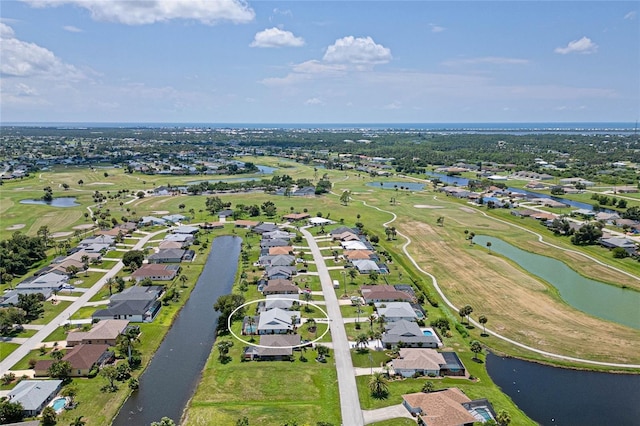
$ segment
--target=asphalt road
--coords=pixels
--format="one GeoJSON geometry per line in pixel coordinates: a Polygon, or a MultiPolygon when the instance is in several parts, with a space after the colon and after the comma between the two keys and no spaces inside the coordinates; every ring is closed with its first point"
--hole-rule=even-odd
{"type": "Polygon", "coordinates": [[[348,341],[336,293],[322,254],[314,238],[305,228],[299,228],[306,239],[315,261],[318,271],[326,304],[326,309],[330,319],[330,329],[332,338],[335,362],[337,371],[342,421],[343,426],[364,426],[363,414],[360,405],[354,370],[348,341]]]}

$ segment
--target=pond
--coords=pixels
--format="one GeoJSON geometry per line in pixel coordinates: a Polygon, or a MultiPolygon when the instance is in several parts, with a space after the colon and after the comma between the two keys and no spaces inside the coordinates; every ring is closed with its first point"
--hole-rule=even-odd
{"type": "Polygon", "coordinates": [[[424,184],[413,182],[370,182],[366,184],[368,186],[377,187],[385,189],[392,189],[401,190],[401,189],[413,191],[419,191],[424,189],[424,184]]]}
{"type": "Polygon", "coordinates": [[[273,174],[277,169],[277,168],[261,165],[256,165],[256,166],[262,174],[273,174]]]}
{"type": "Polygon", "coordinates": [[[49,202],[39,199],[26,199],[20,200],[20,204],[41,205],[46,205],[54,207],[60,207],[64,208],[78,206],[82,204],[77,203],[75,197],[61,197],[59,198],[55,198],[49,202]]]}
{"type": "Polygon", "coordinates": [[[220,296],[230,293],[236,272],[241,238],[226,236],[215,238],[206,264],[189,299],[184,305],[147,368],[140,378],[140,389],[132,394],[122,407],[112,424],[114,426],[147,425],[166,416],[174,420],[178,423],[187,404],[198,384],[202,370],[211,351],[215,338],[215,330],[219,313],[214,311],[213,305],[220,296]]]}
{"type": "Polygon", "coordinates": [[[211,183],[221,182],[234,183],[253,181],[259,181],[263,178],[251,177],[235,177],[233,178],[212,179],[206,180],[200,180],[185,182],[189,185],[197,185],[204,182],[211,183]]]}
{"type": "Polygon", "coordinates": [[[493,381],[514,401],[516,405],[535,421],[543,425],[636,425],[640,416],[640,375],[615,374],[564,369],[511,358],[504,358],[488,353],[486,360],[487,371],[493,381]]]}
{"type": "MultiPolygon", "coordinates": [[[[525,270],[542,279],[557,288],[562,299],[571,306],[588,314],[634,328],[640,329],[640,292],[618,287],[584,277],[576,272],[564,263],[555,259],[525,251],[496,238],[479,235],[474,237],[474,243],[486,246],[486,242],[491,242],[490,250],[514,261],[525,270]]],[[[585,258],[585,262],[590,261],[585,258]]]]}

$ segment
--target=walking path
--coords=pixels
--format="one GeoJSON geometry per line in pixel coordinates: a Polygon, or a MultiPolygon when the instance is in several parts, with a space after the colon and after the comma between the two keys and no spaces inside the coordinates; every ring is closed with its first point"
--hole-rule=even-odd
{"type": "MultiPolygon", "coordinates": [[[[120,259],[117,264],[81,296],[76,299],[71,305],[48,323],[40,328],[38,332],[33,336],[27,339],[21,346],[0,362],[0,376],[8,372],[10,368],[27,355],[33,349],[41,346],[42,342],[62,324],[66,322],[74,313],[82,307],[96,294],[100,291],[109,278],[115,277],[115,275],[123,269],[124,265],[120,259]]],[[[135,249],[142,249],[147,240],[156,235],[168,231],[165,229],[149,235],[141,240],[136,244],[135,249]]]]}
{"type": "MultiPolygon", "coordinates": [[[[622,368],[640,368],[640,364],[624,364],[603,362],[577,358],[548,352],[525,345],[509,338],[501,335],[486,327],[486,333],[487,333],[516,346],[551,358],[555,358],[569,361],[595,365],[622,368]]],[[[407,247],[411,244],[412,240],[407,236],[398,231],[396,233],[406,239],[406,243],[402,247],[403,252],[414,266],[418,270],[427,276],[431,278],[433,286],[443,300],[454,312],[458,312],[459,308],[454,305],[445,295],[441,289],[435,276],[428,272],[422,269],[409,253],[407,247]]],[[[517,227],[538,236],[539,241],[555,248],[580,254],[598,263],[618,271],[634,277],[634,276],[590,257],[582,253],[572,250],[565,249],[543,241],[543,236],[527,229],[503,220],[494,218],[476,208],[476,210],[491,219],[504,223],[508,225],[517,227]]],[[[394,216],[391,220],[382,225],[386,227],[391,223],[395,221],[397,217],[395,213],[372,206],[363,201],[363,205],[394,216]]],[[[478,328],[485,327],[474,320],[470,319],[471,323],[478,328]]]]}
{"type": "Polygon", "coordinates": [[[305,226],[299,229],[305,237],[316,263],[325,299],[327,312],[331,320],[329,324],[331,333],[337,374],[341,409],[342,424],[346,426],[361,426],[365,425],[363,414],[361,409],[351,356],[349,344],[343,322],[337,297],[327,268],[323,260],[322,255],[314,238],[305,226]]]}

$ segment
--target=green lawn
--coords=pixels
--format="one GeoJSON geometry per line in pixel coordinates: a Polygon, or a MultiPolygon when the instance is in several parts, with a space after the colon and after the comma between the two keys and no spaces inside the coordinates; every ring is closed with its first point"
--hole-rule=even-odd
{"type": "Polygon", "coordinates": [[[38,325],[43,325],[47,324],[51,321],[73,303],[69,301],[58,301],[55,305],[47,301],[43,303],[44,311],[43,315],[39,318],[35,320],[31,321],[31,324],[38,325]]]}
{"type": "Polygon", "coordinates": [[[354,367],[359,367],[368,368],[372,366],[374,367],[379,367],[383,366],[393,358],[385,352],[387,351],[370,351],[363,352],[351,350],[352,360],[354,367]]]}
{"type": "Polygon", "coordinates": [[[66,341],[67,335],[67,331],[63,328],[65,327],[59,327],[42,341],[47,342],[66,341]]]}
{"type": "Polygon", "coordinates": [[[7,357],[20,346],[19,344],[3,342],[0,342],[0,361],[5,359],[7,357]]]}
{"type": "Polygon", "coordinates": [[[294,361],[285,361],[241,362],[242,345],[236,342],[230,353],[233,361],[222,365],[218,360],[217,350],[213,350],[203,373],[203,378],[190,404],[188,412],[188,425],[234,424],[239,417],[248,416],[252,423],[263,425],[281,425],[283,420],[294,420],[301,424],[310,424],[324,420],[338,425],[340,421],[340,408],[336,382],[336,371],[331,356],[325,364],[315,362],[315,351],[309,350],[305,352],[306,362],[301,361],[299,352],[294,352],[294,361]]]}

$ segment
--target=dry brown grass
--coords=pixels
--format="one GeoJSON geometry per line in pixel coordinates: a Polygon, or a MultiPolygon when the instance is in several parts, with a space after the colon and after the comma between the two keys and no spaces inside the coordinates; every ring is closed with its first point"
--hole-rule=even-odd
{"type": "Polygon", "coordinates": [[[449,299],[457,306],[469,304],[474,307],[474,316],[485,314],[489,319],[489,327],[497,332],[524,344],[546,351],[580,358],[619,363],[640,363],[640,331],[592,317],[573,308],[559,300],[553,289],[505,259],[467,243],[459,236],[452,236],[446,227],[439,227],[412,220],[401,220],[396,225],[401,232],[411,235],[413,242],[409,247],[409,252],[423,268],[437,277],[440,286],[449,299]]]}

